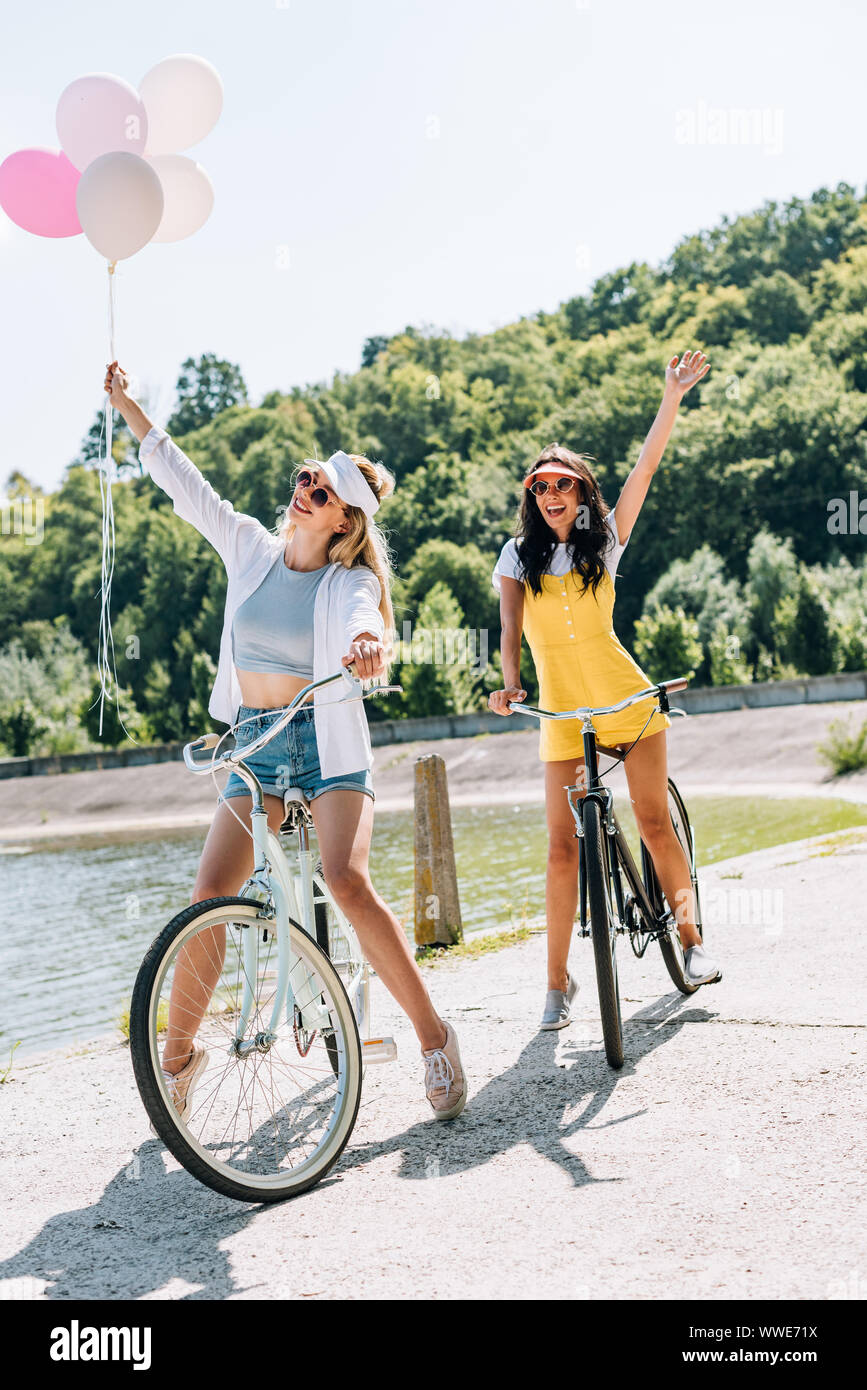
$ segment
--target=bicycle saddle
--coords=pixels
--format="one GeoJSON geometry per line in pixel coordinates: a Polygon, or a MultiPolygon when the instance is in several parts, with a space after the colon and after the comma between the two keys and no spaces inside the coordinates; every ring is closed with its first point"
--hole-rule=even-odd
{"type": "Polygon", "coordinates": [[[301,803],[304,807],[309,809],[309,802],[301,789],[297,787],[294,786],[283,789],[284,811],[288,814],[291,803],[301,803]]]}

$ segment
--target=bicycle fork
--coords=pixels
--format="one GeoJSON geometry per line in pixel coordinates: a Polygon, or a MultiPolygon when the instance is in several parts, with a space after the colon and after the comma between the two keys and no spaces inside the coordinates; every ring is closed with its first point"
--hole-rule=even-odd
{"type": "Polygon", "coordinates": [[[585,852],[584,851],[583,807],[586,801],[591,798],[600,802],[601,818],[604,826],[608,829],[608,804],[610,793],[607,788],[601,788],[599,793],[591,792],[581,795],[582,789],[578,784],[563,787],[567,794],[567,800],[575,822],[575,837],[579,839],[579,934],[583,937],[590,937],[591,931],[587,918],[587,905],[588,897],[585,852]]]}

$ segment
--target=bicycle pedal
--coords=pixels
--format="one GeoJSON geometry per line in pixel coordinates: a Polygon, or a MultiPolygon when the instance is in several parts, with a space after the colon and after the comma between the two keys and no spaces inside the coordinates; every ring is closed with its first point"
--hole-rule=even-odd
{"type": "Polygon", "coordinates": [[[368,1040],[362,1043],[362,1064],[382,1063],[397,1060],[397,1045],[392,1037],[384,1037],[368,1040]]]}

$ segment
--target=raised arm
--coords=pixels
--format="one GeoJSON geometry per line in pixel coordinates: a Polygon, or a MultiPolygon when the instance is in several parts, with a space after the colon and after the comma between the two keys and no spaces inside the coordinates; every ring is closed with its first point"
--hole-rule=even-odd
{"type": "Polygon", "coordinates": [[[660,462],[674,425],[680,402],[685,394],[709,371],[710,366],[702,352],[684,353],[679,363],[676,354],[669,362],[666,368],[663,398],[656,417],[646,438],[638,459],[626,480],[614,509],[620,543],[625,544],[637,519],[654,473],[660,462]]]}
{"type": "Polygon", "coordinates": [[[228,500],[222,499],[196,466],[162,428],[153,424],[136,401],[127,394],[128,378],[116,362],[108,365],[104,386],[112,402],[140,443],[139,458],[147,463],[149,475],[173,501],[175,513],[200,531],[226,563],[235,544],[239,527],[245,524],[256,527],[262,526],[256,519],[237,512],[228,500]]]}

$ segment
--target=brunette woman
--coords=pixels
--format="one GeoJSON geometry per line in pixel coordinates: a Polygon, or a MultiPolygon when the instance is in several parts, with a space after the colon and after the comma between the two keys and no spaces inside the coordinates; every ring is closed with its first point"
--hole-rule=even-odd
{"type": "MultiPolygon", "coordinates": [[[[586,456],[552,443],[534,462],[526,476],[517,538],[503,546],[492,580],[500,595],[502,633],[501,651],[505,688],[488,696],[491,709],[509,715],[508,703],[526,698],[520,682],[521,636],[525,631],[540,682],[540,706],[555,711],[612,704],[652,683],[615,635],[612,621],[617,567],[671,433],[681,399],[710,369],[703,353],[696,351],[673,357],[666,368],[664,393],[657,416],[613,509],[608,508],[586,456]]],[[[624,764],[635,817],[668,902],[674,906],[689,981],[698,985],[721,978],[719,967],[702,944],[696,924],[689,866],[668,814],[666,736],[671,720],[649,697],[616,714],[593,717],[599,741],[626,752],[624,764]]],[[[558,1029],[568,1025],[577,983],[568,972],[567,959],[577,907],[579,850],[564,785],[583,784],[584,757],[580,721],[541,721],[540,756],[545,765],[545,788],[549,846],[546,884],[548,984],[541,1029],[558,1029]]]]}

